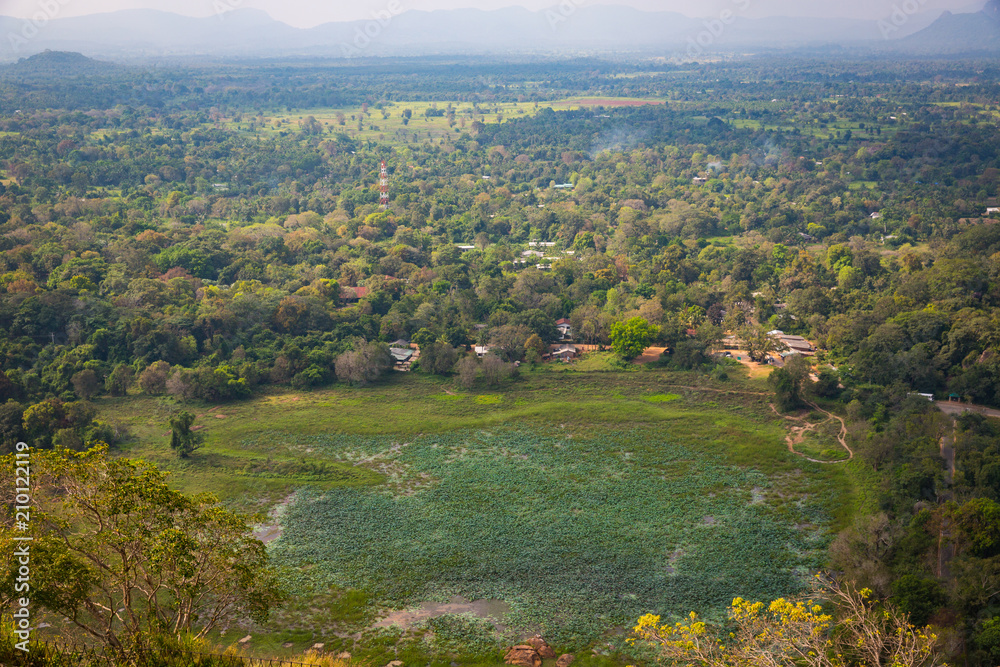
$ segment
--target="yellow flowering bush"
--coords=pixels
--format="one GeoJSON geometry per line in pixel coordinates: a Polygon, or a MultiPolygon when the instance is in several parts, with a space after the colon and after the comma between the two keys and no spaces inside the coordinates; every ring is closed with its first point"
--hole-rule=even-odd
{"type": "Polygon", "coordinates": [[[905,615],[889,605],[874,600],[871,591],[825,581],[817,576],[810,596],[799,599],[780,598],[768,603],[735,598],[728,611],[728,633],[707,626],[693,611],[683,622],[661,624],[660,616],[648,614],[639,618],[630,641],[646,642],[655,646],[662,661],[684,666],[699,667],[946,667],[936,650],[937,638],[929,629],[911,626],[905,615]]]}

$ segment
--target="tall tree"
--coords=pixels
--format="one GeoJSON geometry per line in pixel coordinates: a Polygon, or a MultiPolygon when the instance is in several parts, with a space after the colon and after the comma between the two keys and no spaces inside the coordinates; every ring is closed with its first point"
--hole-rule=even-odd
{"type": "Polygon", "coordinates": [[[388,348],[385,344],[376,342],[365,343],[361,341],[356,349],[343,353],[336,358],[335,365],[335,372],[339,380],[363,386],[374,381],[393,366],[393,361],[388,348]]]}
{"type": "Polygon", "coordinates": [[[75,391],[82,399],[88,399],[94,396],[98,391],[100,387],[100,382],[96,373],[90,369],[85,369],[74,374],[71,379],[75,391]]]}
{"type": "Polygon", "coordinates": [[[786,411],[801,407],[804,403],[803,391],[809,381],[810,364],[800,355],[792,355],[787,361],[784,367],[775,369],[768,377],[768,382],[775,393],[775,399],[781,409],[786,411]]]}
{"type": "Polygon", "coordinates": [[[782,349],[782,344],[761,325],[749,325],[739,329],[737,337],[741,345],[747,352],[750,359],[759,363],[764,362],[771,353],[782,349]]]}
{"type": "Polygon", "coordinates": [[[656,327],[649,324],[644,318],[636,316],[626,321],[612,323],[610,334],[612,347],[615,353],[627,361],[640,356],[653,339],[656,333],[656,327]]]}
{"type": "Polygon", "coordinates": [[[183,411],[170,419],[171,435],[170,445],[178,454],[182,458],[187,458],[197,449],[203,445],[203,435],[192,432],[192,426],[195,420],[195,416],[187,411],[183,411]]]}

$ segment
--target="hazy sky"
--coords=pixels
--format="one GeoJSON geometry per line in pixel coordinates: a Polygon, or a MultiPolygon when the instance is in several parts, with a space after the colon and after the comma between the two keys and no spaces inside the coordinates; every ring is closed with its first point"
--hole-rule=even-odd
{"type": "MultiPolygon", "coordinates": [[[[0,15],[27,17],[40,12],[51,14],[54,7],[58,7],[58,16],[70,16],[135,8],[153,8],[194,16],[211,16],[219,13],[219,6],[248,7],[264,10],[274,18],[298,27],[310,27],[325,22],[368,18],[373,11],[384,10],[394,2],[402,10],[427,10],[472,7],[489,10],[514,5],[540,10],[558,5],[560,0],[168,0],[0,0],[0,15]]],[[[561,0],[578,6],[594,4],[614,4],[627,5],[649,11],[675,11],[691,16],[713,16],[728,8],[747,16],[784,15],[788,16],[853,17],[875,20],[891,16],[894,6],[909,4],[920,7],[924,11],[950,10],[954,12],[978,11],[987,0],[561,0]]]]}

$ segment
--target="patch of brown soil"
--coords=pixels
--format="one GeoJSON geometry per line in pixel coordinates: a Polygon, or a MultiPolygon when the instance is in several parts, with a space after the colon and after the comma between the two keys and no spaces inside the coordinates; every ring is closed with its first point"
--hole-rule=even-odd
{"type": "Polygon", "coordinates": [[[664,347],[647,347],[640,356],[634,359],[632,363],[639,364],[643,364],[658,361],[667,348],[664,347]]]}
{"type": "Polygon", "coordinates": [[[470,613],[479,618],[490,620],[497,629],[502,632],[505,628],[499,621],[510,611],[509,605],[501,600],[480,600],[470,601],[460,596],[455,596],[447,603],[425,602],[415,609],[403,610],[393,612],[374,624],[373,628],[396,626],[406,630],[416,623],[449,614],[457,614],[470,613]]]}

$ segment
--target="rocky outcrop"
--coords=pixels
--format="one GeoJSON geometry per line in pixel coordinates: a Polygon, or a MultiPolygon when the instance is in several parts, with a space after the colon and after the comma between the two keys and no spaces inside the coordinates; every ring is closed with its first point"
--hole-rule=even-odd
{"type": "Polygon", "coordinates": [[[540,635],[535,635],[525,642],[537,651],[540,657],[544,659],[553,659],[557,657],[554,651],[545,641],[540,635]]]}
{"type": "Polygon", "coordinates": [[[504,658],[504,662],[509,665],[513,665],[519,667],[541,667],[542,663],[542,659],[537,650],[531,645],[526,644],[515,646],[508,650],[504,658]]]}
{"type": "Polygon", "coordinates": [[[568,667],[575,660],[575,656],[572,654],[563,654],[557,659],[556,667],[568,667]]]}

